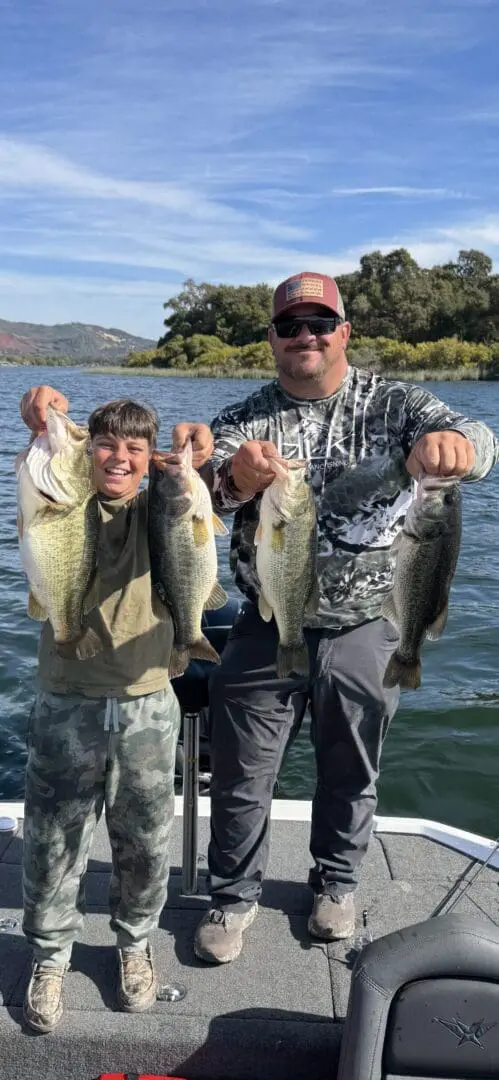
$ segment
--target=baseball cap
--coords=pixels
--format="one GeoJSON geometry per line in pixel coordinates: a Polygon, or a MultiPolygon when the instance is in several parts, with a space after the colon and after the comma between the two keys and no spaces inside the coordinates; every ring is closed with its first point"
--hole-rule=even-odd
{"type": "Polygon", "coordinates": [[[330,277],[319,273],[303,272],[288,278],[277,286],[273,295],[272,312],[272,321],[295,306],[300,303],[317,303],[328,308],[342,319],[345,319],[344,305],[336,282],[330,277]]]}

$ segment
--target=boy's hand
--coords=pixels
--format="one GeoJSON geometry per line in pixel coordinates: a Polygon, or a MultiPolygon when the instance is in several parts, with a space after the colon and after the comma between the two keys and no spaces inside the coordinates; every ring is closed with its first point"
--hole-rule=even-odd
{"type": "Polygon", "coordinates": [[[69,408],[69,401],[63,394],[50,386],[44,385],[30,388],[22,397],[20,405],[21,418],[34,434],[38,435],[46,429],[47,406],[52,405],[61,412],[67,413],[69,408]]]}
{"type": "Polygon", "coordinates": [[[212,456],[214,447],[214,442],[212,433],[208,425],[201,423],[179,423],[174,426],[172,433],[172,446],[174,454],[180,452],[185,446],[188,440],[192,439],[193,457],[193,466],[197,469],[201,468],[212,456]]]}

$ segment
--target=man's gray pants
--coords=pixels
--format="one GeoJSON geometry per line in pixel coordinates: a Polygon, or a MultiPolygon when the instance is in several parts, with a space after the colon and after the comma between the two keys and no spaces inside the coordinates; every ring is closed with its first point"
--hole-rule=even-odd
{"type": "Polygon", "coordinates": [[[39,692],[30,718],[26,782],[23,865],[24,933],[32,945],[35,961],[61,965],[69,963],[73,942],[81,927],[85,906],[84,879],[93,835],[104,806],[112,854],[112,869],[109,893],[111,928],[116,932],[118,947],[146,948],[148,933],[156,927],[168,892],[169,840],[174,814],[174,765],[181,710],[171,687],[158,692],[130,699],[95,698],[39,692]]]}
{"type": "Polygon", "coordinates": [[[233,910],[245,908],[259,899],[269,853],[271,803],[275,784],[287,745],[297,734],[306,710],[310,704],[312,740],[317,766],[317,786],[313,801],[310,850],[315,863],[308,880],[314,892],[326,892],[339,896],[356,888],[360,863],[368,847],[377,800],[376,789],[383,740],[398,704],[399,690],[382,687],[386,666],[398,640],[393,626],[382,618],[348,630],[306,630],[310,658],[310,679],[294,676],[281,681],[276,674],[277,631],[274,621],[265,624],[252,604],[246,602],[232,630],[219,668],[215,669],[210,681],[210,731],[212,762],[211,809],[211,837],[208,854],[212,905],[233,910]]]}

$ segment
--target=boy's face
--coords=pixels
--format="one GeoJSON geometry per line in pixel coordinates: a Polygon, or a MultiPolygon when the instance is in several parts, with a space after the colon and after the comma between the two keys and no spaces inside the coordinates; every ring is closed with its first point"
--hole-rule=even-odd
{"type": "Polygon", "coordinates": [[[128,497],[132,498],[138,491],[141,480],[148,471],[151,449],[148,440],[144,438],[122,438],[109,434],[99,434],[94,436],[91,443],[94,466],[95,479],[98,492],[110,498],[120,499],[128,497]]]}

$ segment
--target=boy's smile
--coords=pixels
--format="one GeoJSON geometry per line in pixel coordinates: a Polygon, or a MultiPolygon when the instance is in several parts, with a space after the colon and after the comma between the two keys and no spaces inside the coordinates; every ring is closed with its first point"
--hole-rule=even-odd
{"type": "Polygon", "coordinates": [[[131,498],[137,493],[142,479],[148,471],[151,450],[148,440],[144,438],[122,438],[109,434],[97,434],[91,441],[96,483],[98,492],[112,498],[131,498]]]}

